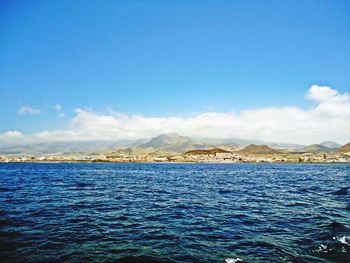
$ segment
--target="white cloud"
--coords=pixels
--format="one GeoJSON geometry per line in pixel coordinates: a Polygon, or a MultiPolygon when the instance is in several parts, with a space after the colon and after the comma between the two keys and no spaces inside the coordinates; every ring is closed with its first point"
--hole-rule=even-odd
{"type": "Polygon", "coordinates": [[[56,111],[62,111],[62,106],[60,104],[56,104],[55,107],[56,111]]]}
{"type": "Polygon", "coordinates": [[[34,107],[28,105],[24,105],[18,110],[18,114],[24,115],[25,114],[35,115],[40,114],[41,110],[34,107]]]}
{"type": "Polygon", "coordinates": [[[45,105],[40,108],[42,109],[28,105],[24,105],[19,109],[17,113],[23,115],[27,114],[32,115],[37,115],[48,110],[54,110],[57,114],[57,116],[61,118],[65,116],[63,109],[63,108],[59,103],[52,105],[45,105]]]}
{"type": "Polygon", "coordinates": [[[332,88],[314,85],[306,92],[306,97],[315,104],[306,109],[298,107],[275,107],[247,110],[238,113],[230,112],[209,112],[188,116],[148,117],[140,115],[129,115],[110,111],[106,114],[97,113],[90,110],[77,109],[75,117],[71,120],[66,129],[54,131],[42,131],[31,136],[38,140],[105,140],[134,139],[155,136],[163,133],[176,132],[180,134],[194,137],[229,138],[242,138],[281,142],[300,143],[306,144],[317,143],[327,140],[334,140],[340,143],[350,142],[350,97],[348,93],[340,94],[332,88]]]}
{"type": "Polygon", "coordinates": [[[19,139],[23,137],[23,134],[21,132],[17,131],[8,131],[6,132],[5,132],[1,134],[0,135],[0,139],[7,140],[19,139]]]}
{"type": "Polygon", "coordinates": [[[335,90],[327,86],[324,86],[312,85],[310,89],[308,91],[306,97],[309,99],[318,103],[348,103],[350,98],[348,93],[347,95],[347,93],[341,95],[335,90]]]}
{"type": "Polygon", "coordinates": [[[54,107],[55,111],[56,110],[58,117],[62,118],[63,117],[66,115],[64,114],[62,106],[60,104],[56,104],[54,107]]]}

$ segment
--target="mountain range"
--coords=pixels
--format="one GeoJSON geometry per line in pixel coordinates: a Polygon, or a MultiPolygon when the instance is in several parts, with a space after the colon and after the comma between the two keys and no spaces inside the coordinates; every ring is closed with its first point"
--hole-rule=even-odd
{"type": "Polygon", "coordinates": [[[193,150],[205,150],[215,148],[242,148],[248,146],[244,151],[248,153],[251,151],[263,153],[272,153],[282,149],[289,149],[290,151],[311,152],[328,152],[335,151],[342,146],[332,141],[327,141],[320,144],[307,146],[296,144],[270,142],[254,140],[232,138],[226,139],[219,139],[192,138],[187,136],[183,136],[176,133],[167,133],[149,139],[133,140],[108,141],[104,140],[98,141],[64,141],[36,143],[21,145],[17,144],[11,145],[4,145],[0,143],[0,154],[13,155],[21,155],[26,154],[30,155],[51,154],[64,154],[79,153],[106,152],[135,153],[147,153],[163,151],[167,152],[182,153],[193,150]]]}

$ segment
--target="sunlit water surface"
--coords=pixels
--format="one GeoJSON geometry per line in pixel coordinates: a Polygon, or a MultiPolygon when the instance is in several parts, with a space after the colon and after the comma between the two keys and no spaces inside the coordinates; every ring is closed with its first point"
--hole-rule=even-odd
{"type": "Polygon", "coordinates": [[[0,168],[0,262],[139,262],[221,262],[239,258],[246,262],[350,262],[350,191],[346,187],[350,187],[350,166],[342,164],[311,165],[265,164],[80,164],[59,164],[1,163],[0,168]]]}

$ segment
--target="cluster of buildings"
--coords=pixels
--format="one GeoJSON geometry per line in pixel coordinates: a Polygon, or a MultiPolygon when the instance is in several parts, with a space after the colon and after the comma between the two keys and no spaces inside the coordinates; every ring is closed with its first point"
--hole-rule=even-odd
{"type": "Polygon", "coordinates": [[[136,154],[132,153],[112,154],[83,154],[61,155],[33,156],[0,156],[0,162],[168,162],[191,163],[327,163],[350,162],[350,152],[341,154],[333,153],[293,153],[283,152],[263,154],[243,154],[236,152],[225,151],[213,152],[209,149],[208,152],[202,151],[191,153],[190,152],[181,154],[167,153],[152,153],[136,154]]]}
{"type": "Polygon", "coordinates": [[[335,154],[315,153],[305,153],[301,154],[285,153],[263,154],[250,154],[244,155],[233,152],[231,153],[223,153],[191,155],[179,155],[170,157],[168,161],[183,162],[188,162],[211,163],[304,163],[323,163],[346,162],[350,162],[350,153],[342,155],[335,154]]]}

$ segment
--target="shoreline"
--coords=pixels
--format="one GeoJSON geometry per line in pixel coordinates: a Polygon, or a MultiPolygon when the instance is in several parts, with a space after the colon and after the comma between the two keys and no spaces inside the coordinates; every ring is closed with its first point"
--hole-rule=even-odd
{"type": "Polygon", "coordinates": [[[214,164],[212,165],[222,164],[227,165],[238,164],[350,164],[350,162],[164,162],[141,162],[143,161],[137,162],[138,161],[130,162],[119,162],[99,161],[11,161],[7,162],[0,162],[0,164],[3,163],[27,163],[31,164],[35,163],[44,164],[55,164],[68,163],[75,164],[73,163],[82,164],[203,164],[207,165],[214,164]]]}

